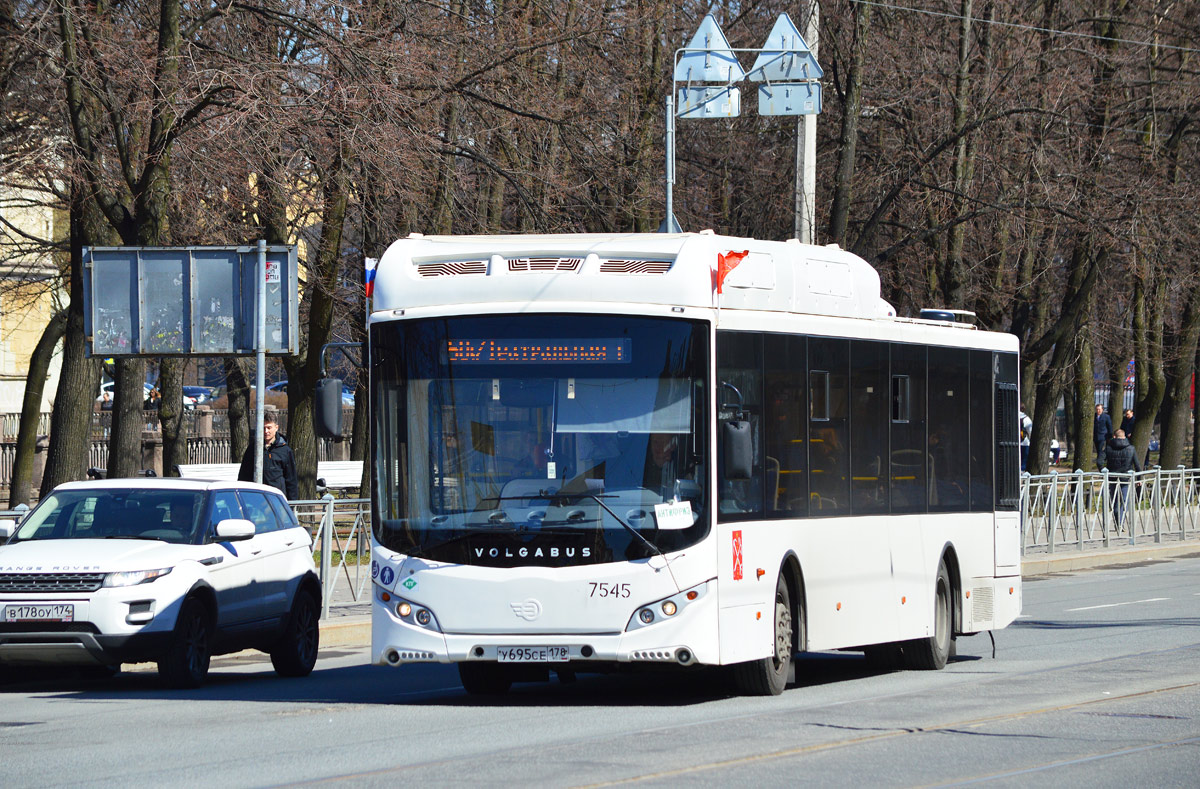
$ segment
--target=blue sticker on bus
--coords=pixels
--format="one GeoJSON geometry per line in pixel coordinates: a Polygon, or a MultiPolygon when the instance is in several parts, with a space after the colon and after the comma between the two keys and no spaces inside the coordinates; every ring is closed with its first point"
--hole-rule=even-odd
{"type": "Polygon", "coordinates": [[[379,575],[380,569],[379,565],[377,561],[372,561],[371,570],[371,576],[373,580],[377,579],[379,575]]]}
{"type": "Polygon", "coordinates": [[[380,575],[380,580],[384,586],[390,586],[394,579],[394,572],[392,568],[386,566],[382,568],[380,575]]]}

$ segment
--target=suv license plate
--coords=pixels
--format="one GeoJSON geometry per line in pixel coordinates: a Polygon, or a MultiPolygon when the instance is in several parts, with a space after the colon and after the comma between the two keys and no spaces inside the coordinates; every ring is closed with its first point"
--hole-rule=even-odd
{"type": "Polygon", "coordinates": [[[4,607],[3,616],[3,621],[10,622],[45,621],[66,622],[74,622],[74,604],[47,604],[45,605],[8,605],[4,607]]]}
{"type": "Polygon", "coordinates": [[[498,647],[497,652],[498,662],[542,663],[547,662],[569,662],[569,648],[565,646],[540,646],[538,647],[498,647]]]}

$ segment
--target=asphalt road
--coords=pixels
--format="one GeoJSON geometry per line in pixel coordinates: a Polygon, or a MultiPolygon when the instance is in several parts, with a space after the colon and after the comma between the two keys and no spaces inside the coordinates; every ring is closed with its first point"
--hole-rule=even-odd
{"type": "Polygon", "coordinates": [[[1026,580],[1023,619],[995,636],[995,657],[987,634],[959,641],[958,658],[943,672],[871,672],[858,654],[825,654],[797,660],[797,682],[777,698],[735,698],[719,672],[582,677],[573,684],[520,685],[500,701],[480,701],[463,694],[455,671],[438,665],[390,669],[368,666],[365,647],[325,649],[314,676],[301,680],[278,680],[263,659],[241,656],[216,660],[209,684],[194,693],[162,690],[153,672],[133,669],[105,682],[64,676],[0,680],[0,787],[167,785],[239,787],[305,783],[445,785],[464,782],[486,785],[731,784],[839,786],[994,785],[1197,786],[1200,765],[1200,557],[1026,580]]]}

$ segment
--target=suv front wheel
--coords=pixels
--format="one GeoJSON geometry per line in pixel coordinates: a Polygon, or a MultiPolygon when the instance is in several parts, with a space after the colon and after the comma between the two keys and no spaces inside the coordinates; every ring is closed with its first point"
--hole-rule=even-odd
{"type": "Polygon", "coordinates": [[[208,672],[211,655],[211,638],[210,617],[207,608],[200,600],[189,598],[183,602],[167,652],[158,662],[159,674],[168,686],[176,688],[197,688],[204,682],[208,672]]]}
{"type": "Polygon", "coordinates": [[[310,592],[302,590],[297,592],[284,634],[270,652],[272,664],[278,675],[285,677],[303,677],[309,675],[315,666],[319,645],[319,609],[317,601],[310,592]]]}

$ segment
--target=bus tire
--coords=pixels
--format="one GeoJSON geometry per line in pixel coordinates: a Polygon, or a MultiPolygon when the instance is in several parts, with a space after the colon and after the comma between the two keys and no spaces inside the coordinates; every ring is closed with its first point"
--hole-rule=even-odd
{"type": "Polygon", "coordinates": [[[740,693],[747,695],[780,695],[786,686],[791,662],[795,635],[790,590],[782,573],[777,580],[774,619],[774,654],[769,657],[738,664],[732,666],[735,685],[740,693]]]}
{"type": "Polygon", "coordinates": [[[457,663],[461,682],[467,693],[472,695],[497,696],[506,694],[511,687],[512,681],[510,676],[503,666],[496,663],[479,661],[457,663]]]}
{"type": "Polygon", "coordinates": [[[905,661],[910,668],[921,670],[939,670],[945,667],[951,652],[953,624],[951,606],[952,595],[949,573],[943,560],[939,565],[935,588],[935,604],[932,636],[913,640],[905,643],[903,650],[905,661]]]}

